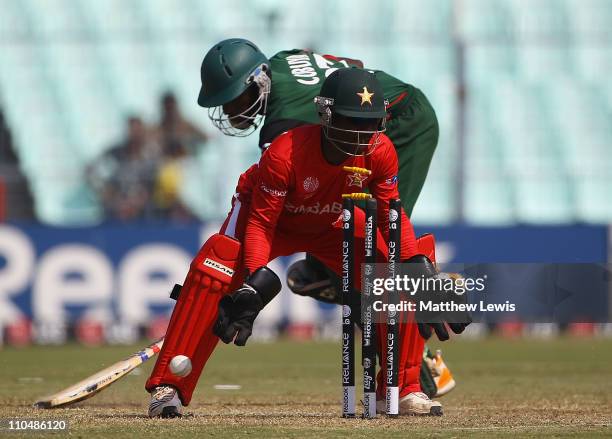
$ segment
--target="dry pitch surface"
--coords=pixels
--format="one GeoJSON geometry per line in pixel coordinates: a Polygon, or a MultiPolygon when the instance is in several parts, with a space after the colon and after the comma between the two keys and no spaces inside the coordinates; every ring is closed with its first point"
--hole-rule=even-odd
{"type": "MultiPolygon", "coordinates": [[[[85,348],[73,345],[60,347],[6,348],[0,351],[0,418],[67,419],[71,425],[68,432],[58,433],[56,437],[203,437],[380,437],[612,437],[612,340],[562,338],[551,341],[529,340],[504,340],[492,338],[478,341],[458,341],[443,345],[445,356],[458,381],[458,387],[449,395],[441,399],[446,414],[440,418],[403,417],[398,419],[346,420],[340,418],[339,347],[337,343],[299,343],[286,341],[269,344],[253,343],[246,347],[220,346],[204,373],[186,417],[172,420],[151,420],[145,417],[148,398],[142,387],[152,364],[143,367],[141,373],[132,374],[100,394],[69,409],[39,410],[31,408],[31,403],[39,396],[54,392],[110,364],[141,346],[85,348]],[[214,386],[221,384],[240,385],[240,390],[217,390],[214,386]]],[[[51,433],[9,433],[6,437],[49,437],[51,433]]]]}

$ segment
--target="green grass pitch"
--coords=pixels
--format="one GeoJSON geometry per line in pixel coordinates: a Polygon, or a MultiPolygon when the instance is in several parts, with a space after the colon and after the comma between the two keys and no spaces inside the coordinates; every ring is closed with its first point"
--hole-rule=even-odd
{"type": "MultiPolygon", "coordinates": [[[[220,345],[207,366],[185,417],[171,420],[151,420],[145,417],[148,399],[143,384],[152,366],[151,362],[96,396],[69,409],[39,410],[30,407],[37,397],[57,391],[137,350],[140,346],[86,348],[75,345],[0,350],[0,418],[69,419],[69,433],[43,433],[41,437],[59,436],[91,438],[106,437],[173,437],[290,437],[379,437],[612,437],[612,340],[564,338],[549,340],[508,340],[490,338],[482,340],[458,340],[443,344],[432,343],[431,348],[443,346],[445,358],[459,385],[452,393],[440,399],[444,406],[445,415],[440,418],[405,417],[397,419],[345,420],[340,417],[340,343],[279,341],[274,343],[250,343],[244,348],[220,345]],[[215,390],[216,384],[232,384],[241,386],[239,390],[215,390]]],[[[36,437],[35,433],[11,434],[7,437],[36,437]]]]}

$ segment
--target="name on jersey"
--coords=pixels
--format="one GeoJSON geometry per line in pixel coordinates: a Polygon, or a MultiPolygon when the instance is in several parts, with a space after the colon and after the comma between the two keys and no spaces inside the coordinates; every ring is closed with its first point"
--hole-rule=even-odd
{"type": "Polygon", "coordinates": [[[322,205],[318,203],[309,206],[303,205],[293,205],[289,203],[285,203],[284,208],[289,212],[295,214],[314,214],[318,215],[327,214],[340,214],[342,211],[342,204],[338,202],[333,202],[322,205]]]}
{"type": "Polygon", "coordinates": [[[295,55],[290,55],[286,57],[291,73],[296,79],[298,83],[306,85],[313,85],[318,84],[320,80],[307,54],[297,54],[295,55]]]}

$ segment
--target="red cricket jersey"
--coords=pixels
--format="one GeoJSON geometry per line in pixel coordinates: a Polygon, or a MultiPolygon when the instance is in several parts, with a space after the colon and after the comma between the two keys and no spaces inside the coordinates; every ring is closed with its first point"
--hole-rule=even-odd
{"type": "MultiPolygon", "coordinates": [[[[325,160],[321,148],[321,127],[317,125],[307,125],[289,131],[276,138],[262,156],[258,165],[252,167],[240,177],[237,192],[251,197],[250,208],[244,241],[244,264],[250,273],[268,263],[273,239],[276,230],[314,239],[325,239],[325,233],[341,233],[341,229],[331,227],[342,213],[342,193],[362,192],[367,188],[378,201],[378,224],[384,238],[388,240],[389,223],[388,218],[389,200],[399,197],[397,180],[398,162],[394,146],[386,135],[381,134],[381,141],[368,156],[350,157],[340,165],[331,165],[325,160]],[[343,166],[363,167],[372,171],[371,175],[365,176],[343,170],[343,166]]],[[[402,210],[402,231],[401,252],[402,260],[418,253],[413,227],[402,210]]]]}

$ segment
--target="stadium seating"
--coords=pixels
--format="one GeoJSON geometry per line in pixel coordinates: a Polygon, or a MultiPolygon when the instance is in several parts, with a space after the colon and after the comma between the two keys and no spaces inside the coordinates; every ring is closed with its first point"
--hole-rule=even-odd
{"type": "Polygon", "coordinates": [[[0,102],[13,133],[24,173],[30,178],[36,201],[36,212],[42,221],[53,224],[90,223],[100,220],[100,207],[84,183],[84,167],[120,137],[125,116],[138,113],[151,123],[157,119],[160,94],[173,89],[185,114],[215,136],[185,170],[194,184],[183,187],[184,198],[203,219],[218,219],[225,216],[238,174],[259,157],[255,138],[233,139],[217,135],[196,103],[201,58],[213,42],[233,35],[251,38],[269,55],[284,48],[309,46],[317,50],[364,59],[367,66],[383,69],[423,90],[435,106],[441,129],[439,146],[413,218],[416,223],[445,224],[461,219],[476,224],[612,222],[612,204],[606,201],[612,191],[612,117],[612,46],[608,38],[612,23],[612,2],[605,0],[392,0],[373,8],[364,0],[294,2],[259,0],[246,7],[236,0],[220,2],[188,0],[74,0],[0,0],[0,102]],[[460,143],[458,71],[463,64],[465,87],[464,141],[460,143]]]}

